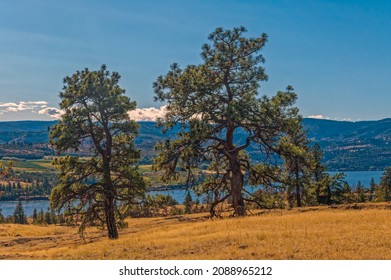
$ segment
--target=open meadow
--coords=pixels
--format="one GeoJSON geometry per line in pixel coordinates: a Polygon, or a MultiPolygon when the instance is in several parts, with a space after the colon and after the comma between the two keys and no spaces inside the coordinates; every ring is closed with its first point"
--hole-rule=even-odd
{"type": "Polygon", "coordinates": [[[151,218],[127,219],[128,227],[120,232],[119,240],[108,240],[105,232],[92,227],[86,231],[85,241],[81,240],[77,232],[77,227],[0,224],[0,259],[169,259],[301,259],[362,259],[366,260],[379,259],[391,259],[391,212],[389,203],[374,203],[370,204],[342,205],[335,207],[316,207],[288,210],[265,210],[243,218],[210,219],[204,214],[151,218]]]}

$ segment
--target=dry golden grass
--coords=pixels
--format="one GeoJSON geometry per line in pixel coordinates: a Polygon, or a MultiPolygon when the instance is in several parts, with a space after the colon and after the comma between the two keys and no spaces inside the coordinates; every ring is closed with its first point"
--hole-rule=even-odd
{"type": "Polygon", "coordinates": [[[242,218],[207,219],[199,214],[172,218],[158,218],[128,219],[129,227],[121,233],[120,240],[108,240],[103,232],[96,229],[89,229],[85,244],[79,239],[76,228],[55,226],[42,227],[36,226],[0,225],[0,257],[7,259],[391,259],[391,211],[387,204],[377,204],[361,209],[354,209],[344,206],[335,209],[324,207],[285,211],[265,211],[253,216],[242,218]]]}

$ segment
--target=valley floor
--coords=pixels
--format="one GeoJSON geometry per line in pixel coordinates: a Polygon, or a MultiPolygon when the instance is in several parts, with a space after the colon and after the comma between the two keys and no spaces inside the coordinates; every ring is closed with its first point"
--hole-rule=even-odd
{"type": "Polygon", "coordinates": [[[172,217],[128,219],[129,227],[121,231],[119,240],[108,240],[105,236],[105,231],[89,228],[84,242],[78,236],[77,227],[0,224],[0,259],[164,259],[318,259],[322,260],[327,259],[391,259],[391,215],[390,204],[379,204],[345,205],[336,207],[316,207],[288,210],[261,211],[245,218],[208,219],[205,215],[189,215],[172,217]]]}

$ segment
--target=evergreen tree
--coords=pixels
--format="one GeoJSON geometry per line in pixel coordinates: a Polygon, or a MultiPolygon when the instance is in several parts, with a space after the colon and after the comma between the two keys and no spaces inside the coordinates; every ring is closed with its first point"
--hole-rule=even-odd
{"type": "Polygon", "coordinates": [[[27,224],[27,219],[25,215],[23,206],[21,201],[18,201],[18,202],[14,210],[13,219],[13,220],[15,224],[27,224]]]}
{"type": "Polygon", "coordinates": [[[378,189],[377,198],[378,201],[391,201],[391,167],[387,167],[381,178],[380,185],[378,189]]]}
{"type": "Polygon", "coordinates": [[[50,197],[52,210],[60,210],[67,205],[73,208],[71,213],[77,213],[83,219],[79,231],[82,235],[86,226],[96,224],[106,227],[108,238],[113,239],[119,238],[118,225],[122,223],[127,206],[139,202],[139,198],[144,195],[145,185],[142,177],[138,171],[137,162],[141,153],[134,147],[134,139],[138,132],[138,124],[129,118],[128,112],[136,108],[136,103],[131,101],[125,94],[125,90],[118,85],[121,76],[116,72],[110,73],[104,64],[99,71],[90,71],[86,69],[77,72],[70,77],[65,77],[63,89],[60,93],[61,102],[60,107],[64,112],[58,124],[54,125],[50,133],[50,141],[57,153],[62,153],[72,150],[78,150],[89,142],[89,151],[92,157],[84,158],[73,156],[67,156],[56,159],[55,163],[59,169],[59,178],[60,182],[53,190],[50,197]]]}
{"type": "Polygon", "coordinates": [[[344,197],[342,202],[345,203],[351,203],[352,201],[352,194],[351,189],[348,183],[345,181],[343,185],[343,191],[344,197]]]}
{"type": "Polygon", "coordinates": [[[314,191],[316,203],[320,204],[323,202],[321,198],[321,190],[324,185],[324,183],[329,181],[328,180],[324,178],[327,177],[326,168],[323,164],[322,162],[323,156],[323,152],[320,147],[319,144],[316,143],[312,146],[311,151],[312,155],[311,159],[312,181],[312,186],[314,191]]]}
{"type": "Polygon", "coordinates": [[[44,209],[40,209],[40,211],[38,213],[37,223],[40,224],[44,224],[45,222],[45,214],[43,210],[44,209]]]}
{"type": "Polygon", "coordinates": [[[32,215],[33,219],[33,224],[36,224],[37,222],[38,216],[38,212],[36,208],[34,208],[33,213],[33,217],[32,215]]]}
{"type": "Polygon", "coordinates": [[[374,199],[375,194],[377,187],[377,186],[373,177],[372,176],[370,183],[369,193],[369,197],[368,199],[369,201],[373,201],[374,199]]]}
{"type": "Polygon", "coordinates": [[[154,84],[155,97],[157,101],[167,102],[167,113],[159,123],[165,132],[175,127],[180,129],[176,139],[159,142],[156,148],[160,152],[154,163],[154,169],[163,171],[162,179],[167,182],[178,178],[180,169],[187,170],[187,185],[198,185],[199,165],[207,165],[212,172],[203,181],[201,188],[203,193],[212,193],[214,197],[211,207],[211,214],[214,215],[214,206],[231,198],[235,216],[247,215],[245,203],[251,201],[251,194],[246,196],[245,183],[256,185],[262,184],[263,180],[271,177],[270,172],[275,172],[277,167],[274,162],[266,160],[258,164],[254,163],[246,149],[251,146],[271,157],[280,155],[278,147],[282,138],[290,127],[299,117],[297,108],[293,106],[297,98],[291,87],[270,98],[266,96],[258,97],[260,83],[268,78],[262,65],[264,58],[260,53],[267,40],[267,34],[254,38],[247,38],[243,36],[246,30],[243,26],[229,30],[218,28],[209,35],[210,44],[205,44],[202,48],[203,63],[199,65],[189,65],[183,71],[176,62],[171,66],[171,70],[164,76],[159,76],[154,84]],[[245,131],[241,139],[234,139],[239,131],[245,131]],[[244,174],[248,174],[250,179],[246,183],[244,174]]]}
{"type": "Polygon", "coordinates": [[[44,215],[44,220],[47,225],[49,225],[53,223],[52,220],[51,213],[48,211],[46,211],[44,215]]]}
{"type": "Polygon", "coordinates": [[[309,142],[307,138],[306,133],[302,127],[301,118],[298,118],[295,125],[294,122],[288,131],[287,135],[282,138],[280,142],[281,155],[284,160],[284,165],[285,167],[282,180],[285,187],[286,201],[289,208],[293,207],[293,200],[295,200],[297,207],[301,207],[303,203],[303,195],[307,193],[306,185],[308,186],[310,179],[310,153],[309,142]]]}
{"type": "Polygon", "coordinates": [[[2,210],[0,207],[0,224],[5,223],[5,218],[3,214],[2,215],[2,210]]]}
{"type": "Polygon", "coordinates": [[[320,187],[319,190],[318,204],[325,204],[327,205],[343,203],[345,200],[345,179],[344,181],[345,173],[338,173],[334,175],[330,175],[327,173],[325,173],[322,180],[318,186],[320,187]]]}
{"type": "Polygon", "coordinates": [[[184,210],[186,214],[189,214],[191,211],[191,209],[193,202],[190,192],[188,191],[184,199],[183,205],[185,206],[185,210],[184,210]]]}
{"type": "Polygon", "coordinates": [[[357,184],[356,189],[356,202],[364,202],[366,201],[365,194],[364,186],[362,184],[360,180],[357,184]]]}

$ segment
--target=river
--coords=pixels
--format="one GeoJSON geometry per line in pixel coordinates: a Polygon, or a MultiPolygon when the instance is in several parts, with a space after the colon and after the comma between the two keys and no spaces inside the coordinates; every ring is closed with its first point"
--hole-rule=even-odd
{"type": "MultiPolygon", "coordinates": [[[[379,184],[383,171],[352,171],[343,173],[346,175],[345,179],[353,189],[357,184],[359,180],[365,187],[369,187],[370,182],[373,177],[375,182],[379,184]]],[[[31,216],[34,209],[41,210],[39,209],[47,210],[49,206],[49,200],[36,200],[34,201],[22,201],[22,202],[26,216],[31,216]]],[[[176,200],[180,203],[182,203],[187,192],[186,190],[169,190],[167,191],[156,191],[150,192],[151,195],[158,194],[169,194],[176,200]]],[[[4,216],[12,215],[16,205],[18,201],[0,201],[0,207],[4,216]]],[[[191,193],[194,201],[196,199],[196,195],[192,192],[191,193]]],[[[339,172],[330,172],[331,176],[332,175],[339,172]]]]}

